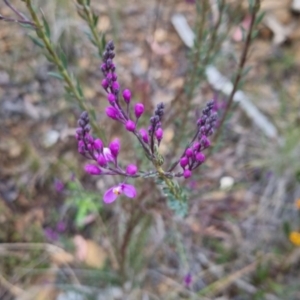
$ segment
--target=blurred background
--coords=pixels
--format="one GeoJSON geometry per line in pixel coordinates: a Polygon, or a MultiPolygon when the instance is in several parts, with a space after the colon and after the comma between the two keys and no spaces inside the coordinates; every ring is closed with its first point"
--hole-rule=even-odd
{"type": "MultiPolygon", "coordinates": [[[[8,20],[18,18],[4,0],[0,4],[0,299],[55,299],[59,300],[106,299],[237,299],[300,299],[300,88],[299,80],[300,54],[300,2],[296,0],[261,0],[260,17],[232,109],[206,162],[190,180],[181,182],[190,193],[188,215],[184,218],[176,217],[153,182],[145,183],[145,179],[137,179],[138,203],[150,198],[155,200],[156,205],[145,209],[141,222],[136,225],[129,216],[135,213],[135,204],[123,199],[108,207],[102,204],[102,194],[114,183],[114,179],[89,176],[82,171],[86,161],[78,154],[75,133],[77,119],[82,111],[71,97],[66,94],[63,83],[53,75],[57,68],[45,56],[46,50],[37,46],[35,30],[8,20]],[[124,266],[120,268],[119,249],[123,240],[128,246],[124,266]]],[[[222,111],[226,105],[245,45],[245,37],[251,22],[251,1],[222,1],[162,0],[136,1],[130,0],[92,1],[91,8],[99,18],[94,29],[104,41],[114,40],[115,45],[117,72],[122,88],[130,88],[135,102],[142,102],[146,107],[145,127],[157,103],[165,102],[164,137],[160,150],[169,162],[182,150],[195,125],[195,115],[213,97],[222,111]],[[198,50],[201,63],[193,79],[193,87],[187,80],[193,72],[193,53],[198,50]],[[203,25],[202,42],[196,38],[194,49],[192,31],[203,25]],[[216,32],[215,44],[210,51],[212,32],[216,32]],[[183,142],[176,140],[181,135],[183,142]]],[[[136,158],[139,165],[148,166],[136,144],[120,126],[105,116],[106,95],[101,85],[102,75],[97,47],[89,41],[90,29],[81,14],[80,1],[58,0],[45,1],[37,0],[32,3],[39,16],[44,15],[51,30],[51,41],[55,48],[65,53],[67,68],[80,81],[87,105],[94,110],[97,123],[106,133],[107,140],[118,136],[122,141],[122,159],[126,164],[136,158]]],[[[10,4],[32,20],[24,1],[10,0],[10,4]]]]}

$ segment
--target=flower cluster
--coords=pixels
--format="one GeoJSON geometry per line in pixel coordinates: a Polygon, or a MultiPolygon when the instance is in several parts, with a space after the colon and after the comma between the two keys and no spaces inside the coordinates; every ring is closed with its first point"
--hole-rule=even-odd
{"type": "MultiPolygon", "coordinates": [[[[109,147],[104,147],[104,143],[100,139],[96,139],[90,134],[91,128],[89,121],[89,117],[87,112],[83,112],[78,121],[78,127],[76,131],[76,138],[78,142],[78,152],[86,158],[94,161],[94,164],[88,164],[84,167],[86,172],[91,175],[122,175],[128,177],[139,177],[137,165],[129,164],[124,171],[118,163],[118,156],[120,149],[120,143],[119,139],[114,139],[109,145],[109,147]]],[[[113,202],[117,196],[123,193],[129,197],[134,197],[136,193],[134,186],[123,183],[108,190],[104,197],[104,202],[109,203],[113,202]],[[112,191],[116,197],[112,197],[110,191],[112,191]]]]}
{"type": "Polygon", "coordinates": [[[208,137],[213,134],[214,127],[216,126],[217,118],[217,114],[214,110],[214,100],[208,102],[206,106],[203,110],[200,118],[197,122],[197,130],[195,135],[193,139],[185,150],[179,161],[179,163],[183,170],[183,174],[184,178],[188,178],[192,176],[192,171],[200,166],[204,162],[206,158],[203,151],[211,145],[210,141],[208,137]]]}
{"type": "Polygon", "coordinates": [[[115,72],[116,68],[113,62],[113,58],[115,57],[114,49],[114,45],[112,41],[111,41],[106,45],[106,49],[103,55],[104,60],[102,66],[101,64],[101,69],[105,77],[102,81],[102,86],[107,93],[107,99],[110,105],[106,109],[106,115],[110,118],[118,121],[123,124],[127,131],[136,132],[136,127],[138,120],[144,112],[144,105],[141,103],[136,103],[134,107],[134,114],[135,118],[131,118],[129,111],[130,104],[131,100],[131,92],[129,89],[125,89],[122,93],[123,100],[126,107],[126,109],[123,108],[120,102],[119,95],[120,89],[120,85],[117,80],[117,76],[115,72]]]}
{"type": "MultiPolygon", "coordinates": [[[[104,200],[107,204],[116,200],[117,196],[124,193],[126,196],[132,198],[136,196],[136,191],[134,186],[125,183],[128,177],[135,177],[153,175],[164,179],[168,178],[179,177],[189,178],[192,174],[192,171],[201,165],[205,160],[204,150],[210,146],[210,142],[208,138],[211,135],[216,124],[217,116],[214,107],[214,101],[210,101],[203,110],[200,118],[197,122],[196,133],[194,137],[176,163],[166,172],[160,167],[164,164],[164,159],[159,153],[158,149],[163,137],[162,120],[164,113],[164,104],[161,103],[157,105],[153,115],[150,119],[148,128],[137,128],[139,119],[144,114],[144,105],[141,103],[135,103],[132,112],[130,108],[131,102],[131,92],[128,88],[121,92],[120,84],[117,80],[116,67],[114,63],[114,45],[111,40],[106,46],[101,67],[104,77],[101,83],[107,94],[107,98],[109,105],[106,109],[106,115],[110,118],[122,124],[127,131],[135,135],[144,150],[147,157],[153,164],[156,170],[147,172],[138,172],[137,166],[133,164],[128,165],[126,169],[122,169],[118,162],[118,156],[120,149],[120,142],[117,138],[111,142],[108,147],[104,147],[103,142],[99,139],[92,138],[88,114],[85,112],[82,113],[78,122],[79,127],[76,132],[76,137],[78,141],[78,152],[86,158],[94,161],[94,163],[85,166],[85,171],[91,175],[120,175],[125,177],[125,181],[107,190],[104,195],[104,200]],[[172,173],[177,165],[180,165],[182,172],[172,173]]],[[[167,179],[170,188],[174,191],[173,185],[167,179]]]]}

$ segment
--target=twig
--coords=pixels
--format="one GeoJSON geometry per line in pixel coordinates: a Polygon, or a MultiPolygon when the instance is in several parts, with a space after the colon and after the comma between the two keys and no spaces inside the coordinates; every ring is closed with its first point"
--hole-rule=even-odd
{"type": "Polygon", "coordinates": [[[233,88],[227,102],[226,107],[214,136],[213,140],[216,141],[218,138],[222,130],[223,126],[224,123],[232,107],[234,96],[238,88],[238,86],[243,74],[243,70],[247,59],[247,55],[249,50],[252,39],[252,36],[255,25],[256,17],[260,7],[260,0],[256,0],[253,8],[251,17],[251,21],[248,32],[246,38],[245,44],[243,50],[240,60],[237,73],[233,84],[233,88]]]}

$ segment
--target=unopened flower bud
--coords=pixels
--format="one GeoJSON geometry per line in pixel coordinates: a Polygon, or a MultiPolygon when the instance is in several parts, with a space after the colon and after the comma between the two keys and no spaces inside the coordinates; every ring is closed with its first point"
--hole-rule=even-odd
{"type": "Polygon", "coordinates": [[[210,146],[210,144],[211,144],[209,139],[204,135],[202,136],[200,141],[204,148],[205,147],[206,148],[210,146]]]}
{"type": "Polygon", "coordinates": [[[188,157],[192,157],[193,153],[193,150],[191,148],[187,148],[185,152],[185,155],[188,157]]]}
{"type": "Polygon", "coordinates": [[[192,173],[189,169],[185,169],[187,170],[184,170],[183,175],[185,179],[186,177],[186,179],[190,177],[191,177],[192,173]]]}
{"type": "Polygon", "coordinates": [[[115,80],[112,84],[112,90],[114,93],[118,93],[120,88],[120,86],[118,82],[116,81],[115,80]]]}
{"type": "Polygon", "coordinates": [[[184,156],[184,158],[183,156],[180,160],[180,165],[183,169],[184,168],[188,165],[188,158],[184,156]]]}
{"type": "Polygon", "coordinates": [[[135,114],[136,118],[138,118],[143,114],[144,110],[144,105],[141,103],[137,103],[136,105],[135,103],[134,111],[135,109],[135,114]]]}
{"type": "Polygon", "coordinates": [[[120,148],[120,143],[119,139],[115,139],[110,143],[109,148],[113,156],[116,157],[118,156],[120,148]]]}
{"type": "Polygon", "coordinates": [[[150,142],[149,141],[149,139],[147,131],[143,128],[139,130],[139,132],[141,136],[143,141],[146,143],[150,142]]]}
{"type": "Polygon", "coordinates": [[[109,85],[109,83],[107,79],[103,79],[101,83],[102,87],[105,89],[107,89],[109,85]]]}
{"type": "Polygon", "coordinates": [[[137,166],[132,164],[131,164],[129,165],[128,165],[126,169],[126,173],[129,175],[135,175],[137,172],[137,166]]]}
{"type": "Polygon", "coordinates": [[[162,128],[158,128],[155,133],[155,135],[158,141],[160,141],[161,140],[163,136],[163,132],[162,128]]]}
{"type": "Polygon", "coordinates": [[[98,164],[102,167],[106,167],[107,163],[107,161],[104,156],[103,154],[99,154],[97,158],[97,160],[98,164]]]}
{"type": "Polygon", "coordinates": [[[111,105],[112,104],[116,101],[116,96],[114,94],[110,93],[107,95],[107,98],[111,105]]]}
{"type": "Polygon", "coordinates": [[[100,150],[100,152],[103,148],[103,143],[100,139],[96,139],[94,142],[94,149],[96,150],[100,150]]]}
{"type": "Polygon", "coordinates": [[[93,175],[98,175],[102,173],[101,169],[98,167],[94,165],[90,164],[89,164],[85,166],[85,170],[88,174],[93,175]]]}
{"type": "Polygon", "coordinates": [[[113,107],[107,107],[106,110],[106,115],[112,119],[117,120],[119,119],[119,113],[117,109],[113,107]]]}
{"type": "Polygon", "coordinates": [[[124,100],[127,104],[130,103],[131,97],[131,91],[129,89],[125,89],[122,94],[124,99],[124,100]]]}
{"type": "Polygon", "coordinates": [[[129,120],[127,121],[125,126],[128,131],[134,132],[134,131],[136,127],[135,122],[131,120],[129,120]]]}
{"type": "Polygon", "coordinates": [[[200,152],[196,154],[196,160],[199,162],[203,163],[205,160],[205,155],[202,153],[200,152]]]}
{"type": "Polygon", "coordinates": [[[111,80],[112,78],[112,81],[116,81],[117,79],[117,74],[113,73],[112,76],[111,80]]]}

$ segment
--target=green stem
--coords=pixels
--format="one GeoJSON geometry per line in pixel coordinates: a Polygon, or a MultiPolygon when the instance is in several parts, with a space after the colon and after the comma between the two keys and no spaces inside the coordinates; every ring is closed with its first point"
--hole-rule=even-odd
{"type": "Polygon", "coordinates": [[[89,6],[85,4],[83,6],[83,11],[85,15],[86,19],[92,34],[94,41],[96,48],[97,46],[99,56],[102,57],[103,49],[103,47],[95,26],[94,22],[93,13],[90,6],[89,6]]]}
{"type": "Polygon", "coordinates": [[[63,63],[57,54],[52,44],[45,31],[44,27],[41,22],[32,6],[31,0],[25,0],[26,5],[31,17],[34,22],[36,26],[36,33],[38,37],[42,40],[43,44],[51,58],[51,60],[57,67],[60,73],[64,80],[66,85],[71,93],[77,101],[81,109],[88,111],[91,117],[90,119],[91,125],[94,131],[99,134],[100,138],[105,139],[105,136],[103,130],[99,130],[98,126],[96,125],[96,121],[93,116],[91,109],[86,106],[84,102],[85,99],[83,95],[80,94],[73,80],[71,75],[68,71],[64,66],[63,63]]]}

